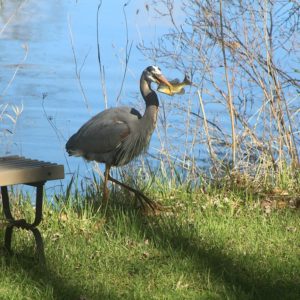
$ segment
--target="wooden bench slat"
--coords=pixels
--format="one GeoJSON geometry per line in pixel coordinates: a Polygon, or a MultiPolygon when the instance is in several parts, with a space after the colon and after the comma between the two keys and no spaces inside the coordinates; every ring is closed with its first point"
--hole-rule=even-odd
{"type": "Polygon", "coordinates": [[[33,167],[38,166],[57,166],[57,164],[54,164],[42,162],[19,162],[1,163],[0,161],[0,169],[10,168],[27,167],[29,168],[33,166],[33,167]]]}
{"type": "Polygon", "coordinates": [[[0,160],[8,160],[19,159],[23,159],[26,157],[16,155],[12,155],[10,156],[0,157],[0,160]]]}
{"type": "Polygon", "coordinates": [[[6,157],[0,157],[0,186],[4,186],[16,184],[27,183],[33,183],[50,180],[60,179],[64,179],[64,166],[53,163],[46,162],[37,160],[28,159],[24,157],[14,156],[10,156],[6,157]]]}
{"type": "Polygon", "coordinates": [[[33,159],[29,159],[22,157],[9,157],[5,158],[1,157],[0,160],[0,164],[10,164],[27,163],[41,163],[50,164],[54,164],[56,163],[47,162],[40,160],[33,159]]]}

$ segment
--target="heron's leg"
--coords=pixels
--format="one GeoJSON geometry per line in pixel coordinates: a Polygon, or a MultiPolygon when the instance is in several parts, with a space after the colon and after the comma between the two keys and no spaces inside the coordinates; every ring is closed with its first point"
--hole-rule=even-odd
{"type": "Polygon", "coordinates": [[[103,202],[106,203],[107,203],[109,196],[109,191],[107,186],[107,182],[109,179],[110,175],[109,174],[111,166],[110,168],[110,166],[106,164],[105,166],[104,181],[103,199],[103,202]]]}
{"type": "Polygon", "coordinates": [[[143,208],[145,209],[146,207],[147,206],[151,208],[154,212],[155,211],[162,208],[161,205],[158,204],[149,198],[147,197],[141,192],[123,183],[112,177],[108,174],[108,180],[109,180],[121,186],[134,193],[140,201],[143,208]],[[146,206],[144,205],[146,204],[146,206]]]}

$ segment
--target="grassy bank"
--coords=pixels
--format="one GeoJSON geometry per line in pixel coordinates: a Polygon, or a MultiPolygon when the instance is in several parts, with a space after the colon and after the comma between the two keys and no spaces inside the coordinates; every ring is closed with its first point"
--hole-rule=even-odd
{"type": "MultiPolygon", "coordinates": [[[[44,209],[44,219],[40,227],[45,247],[46,265],[40,264],[33,256],[34,244],[31,232],[20,230],[14,231],[13,248],[16,254],[10,257],[1,251],[0,299],[205,299],[300,299],[300,237],[299,210],[288,207],[267,211],[258,204],[258,200],[252,195],[215,190],[187,192],[185,189],[177,188],[162,197],[176,210],[157,216],[144,216],[137,211],[124,195],[119,192],[111,195],[111,200],[106,208],[100,208],[96,213],[90,205],[81,205],[82,199],[69,198],[67,201],[62,197],[55,206],[46,205],[44,209]]],[[[15,206],[15,214],[24,213],[32,218],[30,204],[25,200],[15,206]]],[[[4,230],[0,230],[3,241],[4,230]]]]}

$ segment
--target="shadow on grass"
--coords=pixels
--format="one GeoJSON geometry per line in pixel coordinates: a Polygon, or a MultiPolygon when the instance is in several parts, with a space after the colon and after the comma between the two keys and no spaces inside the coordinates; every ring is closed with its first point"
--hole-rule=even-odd
{"type": "MultiPolygon", "coordinates": [[[[275,281],[278,276],[262,274],[262,270],[250,271],[242,258],[238,258],[223,254],[222,249],[218,249],[215,245],[210,245],[208,241],[203,241],[193,226],[179,224],[175,217],[164,217],[163,215],[158,217],[147,217],[137,214],[135,209],[129,205],[125,206],[113,199],[109,203],[107,210],[107,216],[114,226],[114,217],[118,214],[125,214],[128,218],[129,222],[138,229],[141,239],[147,238],[153,242],[157,247],[170,252],[176,256],[183,259],[189,259],[192,263],[187,268],[186,272],[200,274],[208,269],[213,279],[223,283],[228,293],[224,293],[224,298],[229,295],[233,295],[229,299],[300,299],[300,288],[295,281],[289,280],[275,281]]],[[[46,264],[39,264],[29,256],[25,249],[24,251],[11,257],[7,256],[6,263],[9,272],[27,276],[33,282],[33,286],[37,286],[41,290],[46,287],[52,289],[54,299],[70,299],[74,300],[99,299],[121,299],[116,294],[113,287],[109,288],[100,283],[98,285],[97,294],[92,291],[86,290],[82,286],[80,282],[69,281],[66,277],[59,274],[51,265],[53,262],[47,260],[46,254],[46,264]]],[[[3,242],[3,237],[0,233],[0,238],[3,242]]],[[[99,214],[104,213],[101,210],[99,214]]],[[[119,195],[115,194],[114,198],[119,195]]]]}
{"type": "MultiPolygon", "coordinates": [[[[78,284],[75,285],[70,283],[54,271],[51,267],[51,261],[48,261],[44,253],[41,253],[41,248],[37,245],[40,249],[33,255],[28,253],[29,249],[24,249],[18,252],[8,251],[3,246],[0,250],[0,255],[3,255],[5,259],[6,271],[17,277],[23,274],[26,276],[26,280],[33,281],[33,290],[35,285],[39,290],[45,290],[45,288],[53,290],[51,293],[51,299],[74,300],[106,299],[119,299],[113,291],[108,290],[98,282],[98,290],[102,291],[92,295],[78,284]]],[[[1,233],[0,237],[3,242],[4,237],[1,233]]]]}
{"type": "MultiPolygon", "coordinates": [[[[196,234],[196,230],[188,225],[178,225],[178,220],[174,217],[164,217],[163,215],[158,217],[145,217],[136,213],[129,207],[119,206],[115,204],[111,211],[116,210],[126,214],[134,225],[137,226],[141,234],[141,238],[145,237],[153,242],[159,248],[163,250],[169,249],[176,255],[185,259],[187,258],[192,261],[193,269],[185,271],[200,273],[204,270],[210,270],[211,276],[219,281],[222,281],[230,295],[239,299],[300,299],[300,287],[296,281],[278,280],[276,274],[270,275],[263,274],[261,269],[254,272],[247,270],[247,265],[243,262],[243,258],[235,259],[229,255],[224,255],[221,250],[216,248],[215,246],[201,240],[201,236],[196,234]]],[[[255,261],[255,256],[252,260],[255,261]]]]}

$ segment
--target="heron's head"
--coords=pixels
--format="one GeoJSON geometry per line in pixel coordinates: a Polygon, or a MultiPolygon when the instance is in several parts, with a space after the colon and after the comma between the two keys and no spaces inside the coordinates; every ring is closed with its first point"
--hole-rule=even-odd
{"type": "Polygon", "coordinates": [[[172,86],[162,73],[159,67],[155,66],[149,66],[144,70],[143,75],[144,79],[148,82],[149,86],[151,82],[155,82],[153,83],[168,85],[166,86],[172,87],[172,86]]]}

